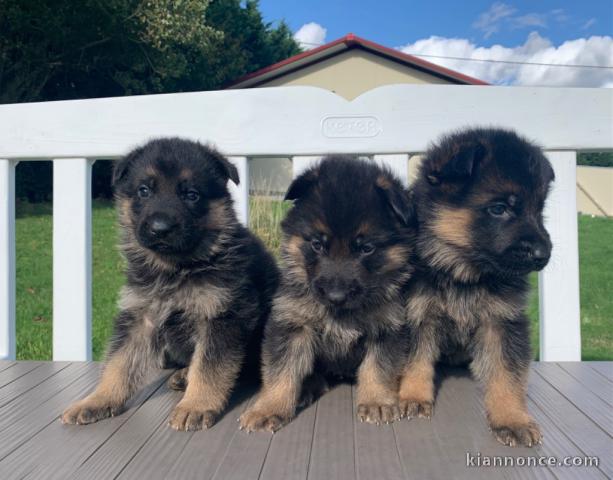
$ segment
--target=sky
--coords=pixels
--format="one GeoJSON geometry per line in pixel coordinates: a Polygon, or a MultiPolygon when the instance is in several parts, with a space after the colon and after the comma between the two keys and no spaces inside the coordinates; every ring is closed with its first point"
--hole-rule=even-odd
{"type": "Polygon", "coordinates": [[[473,61],[424,57],[424,59],[495,84],[543,86],[613,87],[613,0],[535,0],[531,1],[453,0],[419,1],[365,0],[260,0],[260,8],[267,22],[286,21],[303,47],[309,49],[351,33],[392,48],[412,54],[467,58],[473,61]],[[517,65],[513,63],[479,62],[474,59],[510,62],[600,66],[612,68],[568,68],[543,65],[517,65]]]}

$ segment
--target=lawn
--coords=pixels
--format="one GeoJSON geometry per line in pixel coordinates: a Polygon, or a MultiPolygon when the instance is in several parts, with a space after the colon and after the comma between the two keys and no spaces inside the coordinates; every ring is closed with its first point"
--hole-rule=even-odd
{"type": "MultiPolygon", "coordinates": [[[[31,204],[19,202],[17,206],[17,359],[51,360],[52,336],[52,256],[51,249],[52,227],[51,208],[49,204],[31,204]]],[[[582,351],[584,360],[613,360],[613,242],[613,219],[595,218],[579,216],[582,351]]],[[[115,246],[117,235],[114,210],[109,202],[94,201],[93,227],[93,353],[96,360],[103,356],[106,341],[112,331],[112,319],[116,312],[117,294],[123,282],[122,261],[115,246]]],[[[251,199],[251,227],[273,251],[278,252],[280,235],[278,226],[289,205],[261,197],[251,199]]],[[[533,324],[532,342],[534,351],[538,353],[538,306],[536,274],[532,279],[533,288],[528,312],[533,324]]]]}

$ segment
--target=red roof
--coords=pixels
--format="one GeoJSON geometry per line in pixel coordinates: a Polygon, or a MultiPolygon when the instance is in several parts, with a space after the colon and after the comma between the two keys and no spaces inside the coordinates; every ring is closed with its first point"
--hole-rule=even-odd
{"type": "Polygon", "coordinates": [[[362,49],[435,76],[458,84],[479,85],[489,85],[483,81],[426,61],[412,55],[406,54],[398,50],[390,48],[362,38],[350,33],[338,39],[313,49],[301,53],[269,66],[241,77],[230,84],[226,88],[244,88],[255,87],[262,83],[290,72],[354,48],[362,49]]]}

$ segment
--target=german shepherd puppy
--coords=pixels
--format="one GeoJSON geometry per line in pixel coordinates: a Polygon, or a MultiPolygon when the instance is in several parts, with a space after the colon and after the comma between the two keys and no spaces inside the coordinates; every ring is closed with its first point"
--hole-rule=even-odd
{"type": "Polygon", "coordinates": [[[217,151],[192,141],[171,138],[152,141],[130,153],[115,165],[113,180],[122,234],[120,247],[127,261],[127,282],[120,295],[120,309],[101,378],[94,392],[68,408],[62,415],[62,422],[70,424],[88,424],[119,413],[151,368],[170,365],[189,368],[177,372],[170,382],[174,388],[186,388],[185,394],[170,416],[169,425],[176,430],[196,430],[212,426],[224,408],[243,363],[259,363],[259,358],[252,356],[245,359],[249,345],[257,347],[278,280],[278,272],[273,259],[265,250],[262,244],[237,221],[227,186],[228,179],[239,184],[237,169],[217,151]]]}
{"type": "Polygon", "coordinates": [[[402,413],[409,417],[430,417],[433,411],[434,391],[433,380],[435,363],[441,359],[468,360],[472,374],[484,384],[485,405],[490,426],[497,439],[504,444],[530,446],[542,442],[539,427],[527,412],[525,396],[527,374],[530,361],[529,324],[524,312],[528,286],[528,272],[540,270],[548,263],[552,246],[549,236],[543,225],[543,208],[554,174],[550,164],[539,148],[510,131],[498,129],[469,129],[446,136],[429,150],[419,172],[414,189],[419,227],[417,240],[418,268],[410,286],[406,311],[411,328],[411,350],[400,388],[399,397],[402,413]]]}
{"type": "Polygon", "coordinates": [[[403,317],[402,291],[412,271],[410,259],[412,252],[412,214],[409,199],[400,182],[389,172],[373,163],[335,155],[327,158],[298,177],[289,188],[285,198],[296,202],[283,222],[282,258],[284,262],[280,287],[273,303],[273,310],[265,331],[263,346],[263,387],[255,403],[240,417],[241,429],[274,432],[290,421],[295,414],[302,393],[303,397],[312,395],[312,389],[325,389],[324,376],[353,377],[357,372],[358,414],[360,420],[373,423],[390,422],[401,417],[397,402],[398,381],[402,370],[397,360],[407,348],[406,321],[403,317]]]}

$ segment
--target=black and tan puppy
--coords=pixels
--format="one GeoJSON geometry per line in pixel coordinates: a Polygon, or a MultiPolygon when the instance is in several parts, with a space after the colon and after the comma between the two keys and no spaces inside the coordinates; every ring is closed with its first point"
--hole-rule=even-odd
{"type": "Polygon", "coordinates": [[[396,361],[407,348],[406,328],[401,298],[404,284],[411,275],[412,233],[412,214],[408,198],[398,180],[375,164],[346,157],[329,157],[297,178],[289,188],[285,198],[296,201],[283,223],[282,257],[284,261],[281,284],[274,301],[271,317],[266,327],[263,348],[263,387],[255,403],[240,417],[241,427],[249,431],[262,430],[274,432],[292,419],[306,384],[321,386],[322,376],[353,377],[357,374],[358,415],[361,420],[376,423],[398,420],[397,389],[402,366],[396,361]]]}
{"type": "Polygon", "coordinates": [[[414,187],[419,225],[417,244],[419,267],[412,281],[408,297],[407,312],[412,331],[410,355],[399,393],[401,407],[407,416],[430,417],[433,411],[434,391],[433,380],[435,363],[442,359],[464,359],[470,362],[471,371],[484,385],[487,417],[497,440],[508,445],[533,445],[541,441],[540,429],[527,411],[525,398],[527,373],[531,358],[528,320],[524,314],[529,272],[542,269],[548,262],[552,245],[543,224],[543,206],[554,175],[551,166],[539,148],[510,131],[495,129],[470,129],[446,136],[427,153],[414,187]]]}
{"type": "Polygon", "coordinates": [[[176,430],[194,430],[210,427],[224,408],[243,362],[259,362],[257,357],[245,358],[249,343],[257,345],[257,337],[269,312],[278,274],[274,261],[259,241],[237,221],[227,187],[228,180],[238,183],[238,175],[234,166],[217,151],[195,142],[177,139],[159,139],[138,148],[117,163],[113,178],[122,235],[120,247],[127,261],[127,282],[121,293],[119,313],[101,379],[94,392],[68,408],[61,417],[64,423],[88,424],[118,413],[145,378],[150,368],[171,365],[188,368],[178,371],[171,380],[171,387],[186,387],[185,394],[170,416],[169,425],[176,430]]]}

